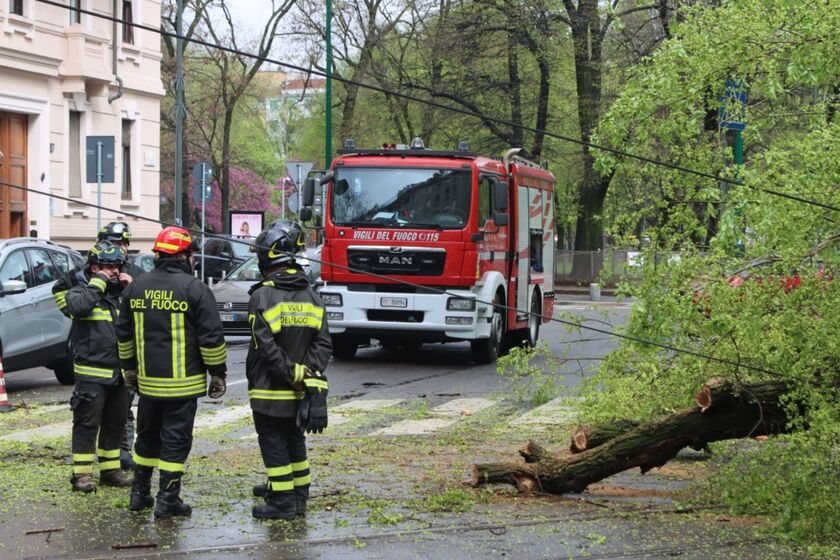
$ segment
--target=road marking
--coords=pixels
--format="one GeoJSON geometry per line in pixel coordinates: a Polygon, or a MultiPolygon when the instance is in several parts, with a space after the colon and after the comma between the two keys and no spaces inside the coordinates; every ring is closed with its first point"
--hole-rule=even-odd
{"type": "Polygon", "coordinates": [[[237,405],[220,409],[214,413],[205,413],[197,416],[194,426],[196,430],[214,428],[226,424],[236,422],[251,415],[251,409],[250,405],[237,405]]]}
{"type": "Polygon", "coordinates": [[[528,426],[537,429],[564,424],[574,423],[577,419],[577,409],[571,405],[569,397],[558,397],[543,405],[529,411],[510,422],[511,426],[528,426]]]}
{"type": "Polygon", "coordinates": [[[406,401],[403,399],[354,399],[335,407],[333,410],[340,413],[343,412],[367,412],[395,406],[406,401]]]}
{"type": "Polygon", "coordinates": [[[49,438],[58,437],[69,434],[72,429],[72,421],[68,421],[59,423],[42,426],[26,430],[11,433],[0,437],[0,440],[13,441],[26,441],[37,438],[49,438]]]}
{"type": "Polygon", "coordinates": [[[227,383],[227,387],[229,387],[243,383],[247,383],[247,379],[241,379],[243,380],[232,381],[234,382],[227,383]]]}
{"type": "Polygon", "coordinates": [[[464,417],[493,406],[495,401],[482,398],[461,398],[449,401],[434,408],[430,411],[431,417],[420,420],[403,420],[375,431],[370,435],[380,436],[426,435],[455,424],[464,417]]]}

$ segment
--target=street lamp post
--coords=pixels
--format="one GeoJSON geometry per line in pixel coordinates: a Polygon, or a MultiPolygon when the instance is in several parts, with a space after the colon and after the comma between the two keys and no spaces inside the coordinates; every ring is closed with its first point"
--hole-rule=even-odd
{"type": "Polygon", "coordinates": [[[328,169],[331,161],[332,148],[331,144],[332,134],[332,49],[331,38],[332,16],[332,0],[326,0],[326,64],[325,113],[325,150],[324,169],[328,169]]]}

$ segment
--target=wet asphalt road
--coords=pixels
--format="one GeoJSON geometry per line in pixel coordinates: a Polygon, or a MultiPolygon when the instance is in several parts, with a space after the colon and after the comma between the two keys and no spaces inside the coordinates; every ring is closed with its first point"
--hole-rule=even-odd
{"type": "MultiPolygon", "coordinates": [[[[469,343],[441,344],[427,344],[415,351],[403,349],[385,349],[375,344],[370,347],[360,349],[355,359],[350,361],[333,361],[327,370],[331,396],[342,397],[374,396],[407,398],[425,394],[443,393],[467,396],[485,396],[502,390],[507,382],[498,375],[493,365],[476,365],[471,361],[469,343]]],[[[587,371],[591,371],[615,343],[615,339],[602,334],[589,332],[568,332],[565,326],[554,322],[541,327],[540,339],[547,343],[555,355],[567,357],[562,384],[573,386],[587,371]]],[[[50,369],[36,368],[6,374],[6,385],[12,403],[56,404],[68,401],[72,387],[59,385],[50,369]]],[[[604,306],[591,308],[582,303],[559,307],[566,319],[589,321],[591,325],[602,328],[625,323],[629,307],[604,306]]],[[[225,399],[247,400],[245,361],[247,351],[247,338],[229,339],[228,390],[225,399]]]]}

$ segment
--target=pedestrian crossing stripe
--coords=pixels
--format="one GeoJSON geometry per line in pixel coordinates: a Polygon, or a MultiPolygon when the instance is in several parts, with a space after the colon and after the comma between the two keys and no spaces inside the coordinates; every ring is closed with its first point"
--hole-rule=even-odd
{"type": "MultiPolygon", "coordinates": [[[[430,409],[426,419],[400,419],[367,435],[374,437],[392,437],[429,435],[449,427],[497,404],[494,400],[477,397],[454,398],[430,409]]],[[[553,426],[572,423],[575,419],[575,412],[567,399],[559,398],[522,414],[508,422],[512,426],[522,426],[538,430],[553,426]]],[[[408,403],[409,399],[389,398],[377,399],[357,398],[330,408],[328,434],[355,417],[370,415],[408,403]]],[[[251,416],[251,404],[233,404],[219,409],[203,409],[197,415],[194,426],[196,432],[219,428],[235,424],[251,416]]],[[[0,440],[22,442],[60,437],[69,437],[72,429],[72,421],[66,421],[8,433],[0,436],[0,440]]],[[[241,435],[240,440],[253,440],[257,437],[254,432],[241,435]]]]}

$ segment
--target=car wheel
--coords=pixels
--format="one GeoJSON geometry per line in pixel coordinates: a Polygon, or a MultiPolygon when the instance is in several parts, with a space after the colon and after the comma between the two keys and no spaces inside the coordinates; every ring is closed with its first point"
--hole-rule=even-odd
{"type": "Polygon", "coordinates": [[[67,341],[65,356],[60,359],[52,366],[56,379],[63,385],[72,385],[74,381],[73,353],[70,340],[67,341]]]}

